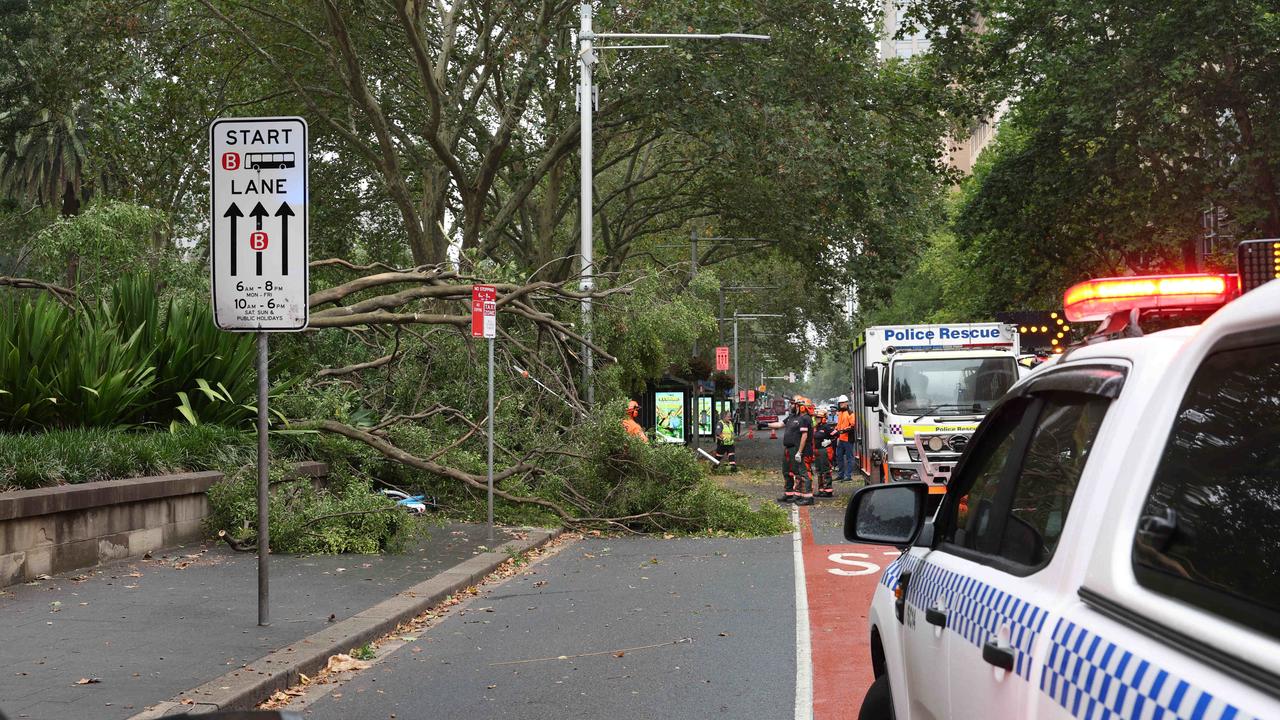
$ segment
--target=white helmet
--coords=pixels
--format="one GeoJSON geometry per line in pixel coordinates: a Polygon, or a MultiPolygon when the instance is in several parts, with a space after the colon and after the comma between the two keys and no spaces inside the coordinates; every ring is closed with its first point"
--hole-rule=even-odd
{"type": "Polygon", "coordinates": [[[839,396],[837,401],[840,403],[848,403],[849,399],[847,395],[843,394],[839,396]]]}

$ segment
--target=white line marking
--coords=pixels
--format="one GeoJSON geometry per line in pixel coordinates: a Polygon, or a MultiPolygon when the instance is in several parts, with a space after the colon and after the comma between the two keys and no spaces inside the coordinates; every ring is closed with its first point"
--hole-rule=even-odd
{"type": "Polygon", "coordinates": [[[793,560],[795,580],[796,604],[796,665],[795,720],[813,720],[813,674],[809,616],[799,512],[793,504],[791,508],[791,517],[793,524],[793,560]]]}

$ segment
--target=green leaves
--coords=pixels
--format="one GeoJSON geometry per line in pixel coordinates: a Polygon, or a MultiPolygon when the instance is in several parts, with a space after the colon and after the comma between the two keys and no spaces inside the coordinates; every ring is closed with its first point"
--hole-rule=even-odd
{"type": "Polygon", "coordinates": [[[163,312],[149,278],[125,275],[110,287],[106,297],[73,310],[47,296],[7,295],[0,299],[0,428],[14,431],[63,427],[105,427],[184,420],[191,425],[213,422],[234,424],[257,413],[247,402],[254,394],[252,337],[220,332],[213,325],[208,305],[171,300],[163,312]]]}

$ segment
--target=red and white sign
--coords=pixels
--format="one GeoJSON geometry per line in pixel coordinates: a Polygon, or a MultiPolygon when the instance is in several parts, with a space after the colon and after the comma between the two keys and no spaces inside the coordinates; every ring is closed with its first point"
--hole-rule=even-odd
{"type": "Polygon", "coordinates": [[[715,350],[715,367],[716,371],[728,371],[730,366],[730,361],[729,348],[726,346],[718,346],[715,350]]]}
{"type": "Polygon", "coordinates": [[[747,391],[745,390],[740,390],[739,393],[739,400],[742,401],[746,401],[747,399],[747,391]]]}
{"type": "Polygon", "coordinates": [[[752,389],[747,391],[747,402],[755,402],[756,398],[755,394],[757,393],[752,389]]]}
{"type": "Polygon", "coordinates": [[[474,285],[472,292],[471,315],[472,319],[471,332],[473,337],[495,338],[496,334],[496,288],[491,285],[474,285]]]}

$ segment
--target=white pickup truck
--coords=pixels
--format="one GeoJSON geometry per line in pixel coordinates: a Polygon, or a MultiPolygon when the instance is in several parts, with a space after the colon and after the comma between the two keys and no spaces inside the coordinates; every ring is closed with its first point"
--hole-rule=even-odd
{"type": "Polygon", "coordinates": [[[1092,343],[1070,350],[1019,381],[982,420],[933,518],[925,518],[925,483],[877,485],[862,489],[851,499],[844,523],[848,541],[899,546],[904,553],[884,571],[868,614],[875,682],[862,704],[861,719],[1146,718],[1222,720],[1280,718],[1280,280],[1237,296],[1236,275],[1100,279],[1068,290],[1065,309],[1074,322],[1104,320],[1092,343]],[[1141,335],[1141,320],[1179,308],[1221,308],[1202,324],[1141,335]]]}

